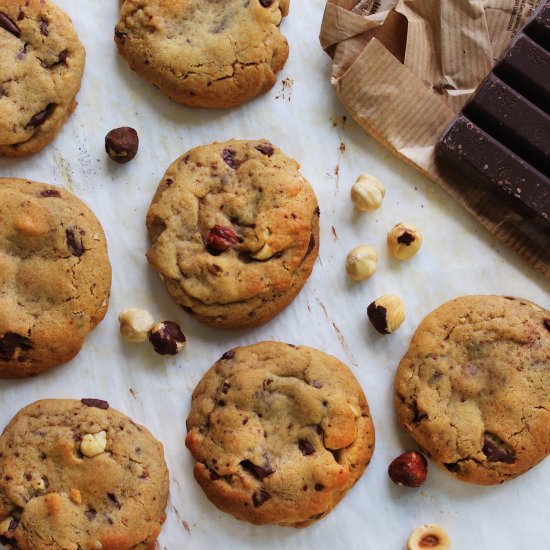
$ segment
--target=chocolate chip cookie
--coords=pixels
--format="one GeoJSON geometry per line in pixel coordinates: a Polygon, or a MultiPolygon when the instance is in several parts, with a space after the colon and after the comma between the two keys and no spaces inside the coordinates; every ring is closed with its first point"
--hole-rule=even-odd
{"type": "Polygon", "coordinates": [[[431,459],[461,480],[484,485],[497,484],[520,475],[544,459],[550,452],[550,312],[524,299],[494,296],[466,296],[447,302],[426,317],[416,331],[408,351],[400,363],[395,382],[395,404],[401,423],[431,459]]]}
{"type": "Polygon", "coordinates": [[[148,430],[109,406],[107,402],[95,399],[53,400],[36,401],[22,410],[10,421],[0,438],[0,542],[9,548],[21,550],[113,549],[122,550],[153,550],[164,519],[169,489],[168,471],[164,459],[162,444],[153,437],[148,430]]]}
{"type": "Polygon", "coordinates": [[[79,90],[85,62],[85,51],[66,13],[47,0],[3,0],[0,4],[0,156],[18,157],[36,153],[52,141],[76,106],[75,96],[79,90]]]}
{"type": "Polygon", "coordinates": [[[191,410],[187,422],[188,434],[185,443],[196,460],[193,474],[209,499],[221,510],[254,524],[279,524],[283,526],[303,527],[327,515],[361,476],[368,465],[374,449],[374,429],[364,393],[351,371],[337,359],[315,349],[293,346],[277,342],[265,342],[228,351],[205,374],[194,391],[191,410]]]}
{"type": "Polygon", "coordinates": [[[35,375],[51,367],[71,360],[79,351],[87,334],[102,320],[108,307],[111,279],[111,269],[107,253],[106,239],[99,221],[82,201],[67,191],[50,185],[25,180],[0,178],[0,378],[20,378],[35,375]]]}
{"type": "Polygon", "coordinates": [[[282,17],[288,14],[289,0],[183,0],[126,0],[121,7],[120,20],[115,29],[115,40],[119,52],[139,75],[155,85],[166,95],[178,103],[192,107],[228,108],[238,105],[268,91],[276,83],[276,73],[283,68],[288,56],[288,43],[278,28],[282,17]]]}
{"type": "Polygon", "coordinates": [[[160,184],[147,215],[147,225],[152,245],[147,255],[150,264],[158,270],[172,298],[199,320],[214,326],[231,329],[254,327],[269,320],[288,305],[300,291],[311,273],[319,248],[319,209],[314,191],[298,171],[299,165],[267,141],[231,141],[194,148],[171,165],[160,184]]]}

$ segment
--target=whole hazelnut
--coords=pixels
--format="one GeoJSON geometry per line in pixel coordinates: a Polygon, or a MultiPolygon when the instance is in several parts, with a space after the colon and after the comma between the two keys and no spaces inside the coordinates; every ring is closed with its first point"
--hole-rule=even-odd
{"type": "Polygon", "coordinates": [[[392,333],[399,328],[405,319],[405,311],[404,302],[398,297],[394,295],[385,295],[380,297],[370,304],[367,309],[367,313],[370,321],[375,329],[382,334],[388,334],[392,333]]]}
{"type": "Polygon", "coordinates": [[[422,234],[417,228],[411,225],[403,223],[399,223],[390,230],[387,235],[387,244],[392,255],[397,259],[404,260],[412,258],[418,251],[422,242],[422,234]]]}
{"type": "Polygon", "coordinates": [[[425,524],[415,529],[410,536],[408,540],[407,547],[408,550],[449,550],[451,543],[449,536],[441,526],[434,524],[425,524]]]}
{"type": "Polygon", "coordinates": [[[126,341],[134,343],[142,343],[146,341],[148,337],[148,335],[154,324],[154,319],[148,311],[137,308],[130,308],[119,313],[120,332],[122,336],[126,341]]]}
{"type": "Polygon", "coordinates": [[[425,481],[427,476],[428,464],[426,459],[421,453],[415,452],[407,452],[402,454],[391,462],[388,468],[388,474],[392,481],[399,486],[414,487],[420,487],[425,481]]]}
{"type": "Polygon", "coordinates": [[[346,261],[346,270],[348,275],[355,281],[362,281],[367,279],[375,273],[378,267],[378,253],[374,247],[366,245],[361,245],[354,248],[348,253],[346,261]]]}
{"type": "Polygon", "coordinates": [[[109,157],[113,160],[121,164],[131,161],[137,154],[139,146],[139,138],[136,130],[130,127],[121,127],[110,131],[105,138],[105,149],[109,157]]]}
{"type": "Polygon", "coordinates": [[[351,189],[351,198],[356,207],[362,211],[373,211],[379,208],[385,195],[385,189],[378,179],[371,175],[367,174],[363,174],[358,177],[351,189]]]}
{"type": "Polygon", "coordinates": [[[158,354],[163,355],[175,355],[182,351],[186,344],[186,339],[178,324],[171,321],[164,321],[153,326],[149,334],[149,340],[158,354]]]}

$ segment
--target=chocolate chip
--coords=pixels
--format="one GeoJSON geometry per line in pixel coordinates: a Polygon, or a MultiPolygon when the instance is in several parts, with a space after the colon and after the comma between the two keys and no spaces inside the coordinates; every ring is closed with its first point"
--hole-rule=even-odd
{"type": "Polygon", "coordinates": [[[6,15],[0,11],[0,27],[4,29],[17,37],[20,37],[20,30],[16,24],[6,15]]]}
{"type": "Polygon", "coordinates": [[[274,153],[274,149],[271,145],[263,144],[259,144],[254,148],[263,154],[269,157],[271,157],[274,153]]]}
{"type": "Polygon", "coordinates": [[[1,86],[0,87],[0,97],[7,97],[8,95],[7,91],[1,86]]]}
{"type": "Polygon", "coordinates": [[[111,130],[105,137],[105,149],[109,157],[118,163],[123,164],[128,162],[135,158],[139,148],[139,138],[136,130],[130,127],[122,127],[111,130]]]}
{"type": "Polygon", "coordinates": [[[124,40],[126,36],[126,33],[125,33],[115,30],[115,37],[119,39],[120,40],[124,40]]]}
{"type": "Polygon", "coordinates": [[[512,447],[496,435],[489,432],[484,432],[484,443],[482,451],[486,455],[489,462],[503,462],[509,464],[513,464],[515,461],[515,452],[512,447]]]}
{"type": "Polygon", "coordinates": [[[315,211],[314,209],[314,214],[319,217],[320,217],[320,208],[318,207],[316,207],[315,211]]]}
{"type": "Polygon", "coordinates": [[[222,392],[225,394],[227,394],[229,389],[230,389],[230,385],[226,382],[224,382],[222,388],[222,392]]]}
{"type": "Polygon", "coordinates": [[[68,50],[66,49],[64,50],[58,54],[58,60],[56,64],[64,63],[66,61],[68,54],[68,50]]]}
{"type": "Polygon", "coordinates": [[[95,519],[97,515],[97,511],[93,508],[90,508],[84,512],[87,518],[91,521],[95,520],[95,519]]]}
{"type": "Polygon", "coordinates": [[[17,20],[20,21],[24,19],[25,15],[23,11],[21,9],[18,14],[17,20]]]}
{"type": "Polygon", "coordinates": [[[307,456],[315,453],[315,449],[311,443],[306,439],[300,439],[298,442],[299,449],[301,450],[304,456],[307,456]]]}
{"type": "Polygon", "coordinates": [[[23,351],[33,350],[30,339],[12,332],[6,332],[0,339],[0,359],[6,361],[11,360],[14,356],[17,348],[23,351]]]}
{"type": "Polygon", "coordinates": [[[221,476],[220,476],[212,469],[205,466],[208,470],[209,472],[209,476],[212,481],[215,481],[221,479],[221,476]]]}
{"type": "Polygon", "coordinates": [[[221,156],[225,163],[230,167],[234,169],[238,168],[240,164],[236,159],[236,152],[230,149],[224,149],[221,154],[221,156]]]}
{"type": "Polygon", "coordinates": [[[314,235],[312,234],[310,238],[306,255],[310,253],[314,249],[316,241],[314,235]]]}
{"type": "Polygon", "coordinates": [[[108,498],[113,502],[118,509],[121,509],[122,505],[116,495],[112,493],[107,493],[108,498]]]}
{"type": "Polygon", "coordinates": [[[550,319],[544,319],[543,323],[546,329],[550,332],[550,319]]]}
{"type": "Polygon", "coordinates": [[[320,483],[316,483],[314,487],[315,491],[319,492],[324,490],[325,488],[325,486],[324,485],[320,483]]]}
{"type": "Polygon", "coordinates": [[[66,229],[66,239],[68,248],[72,255],[77,257],[81,257],[85,251],[85,249],[82,244],[81,240],[78,240],[73,230],[71,229],[66,229]]]}
{"type": "Polygon", "coordinates": [[[249,460],[243,460],[240,464],[243,468],[250,473],[256,478],[261,481],[275,472],[271,465],[267,460],[265,466],[260,466],[256,465],[249,460]]]}
{"type": "Polygon", "coordinates": [[[398,237],[397,242],[404,245],[409,246],[416,240],[416,237],[412,234],[406,231],[403,234],[398,237]]]}
{"type": "Polygon", "coordinates": [[[262,7],[267,8],[271,6],[273,4],[274,0],[259,0],[259,1],[262,6],[262,7]]]}
{"type": "Polygon", "coordinates": [[[47,37],[48,36],[49,36],[48,24],[46,20],[45,19],[41,19],[40,26],[41,34],[47,37]]]}
{"type": "Polygon", "coordinates": [[[229,350],[222,355],[221,360],[229,360],[234,358],[235,356],[235,351],[233,350],[229,350]]]}
{"type": "Polygon", "coordinates": [[[109,408],[109,403],[106,401],[98,399],[90,398],[84,398],[80,400],[83,404],[89,407],[98,408],[104,410],[110,409],[109,408]]]}
{"type": "Polygon", "coordinates": [[[31,119],[27,126],[27,127],[31,127],[36,128],[43,124],[51,115],[55,109],[57,105],[54,103],[50,103],[44,110],[35,114],[31,119]]]}
{"type": "Polygon", "coordinates": [[[47,189],[40,192],[40,196],[45,198],[54,197],[61,197],[61,193],[58,190],[54,189],[47,189]]]}
{"type": "Polygon", "coordinates": [[[367,308],[367,313],[370,320],[373,326],[379,333],[384,334],[390,334],[387,325],[387,310],[385,307],[378,305],[373,301],[367,308]]]}
{"type": "Polygon", "coordinates": [[[167,178],[165,181],[165,183],[167,186],[171,186],[174,182],[175,181],[171,178],[167,178]]]}
{"type": "Polygon", "coordinates": [[[253,493],[252,500],[254,507],[258,507],[265,503],[265,502],[271,498],[271,494],[270,496],[264,489],[261,489],[253,493]]]}
{"type": "Polygon", "coordinates": [[[15,531],[19,523],[20,522],[16,519],[12,519],[8,527],[8,531],[15,531]]]}

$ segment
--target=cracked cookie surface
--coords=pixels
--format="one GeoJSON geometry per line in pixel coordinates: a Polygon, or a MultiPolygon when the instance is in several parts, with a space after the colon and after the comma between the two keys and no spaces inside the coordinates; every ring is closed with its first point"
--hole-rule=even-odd
{"type": "Polygon", "coordinates": [[[109,406],[107,402],[95,399],[71,400],[52,400],[35,402],[21,410],[6,427],[0,440],[0,542],[18,550],[94,550],[98,549],[137,550],[153,550],[164,519],[169,488],[168,473],[161,444],[143,427],[109,406]],[[80,451],[84,438],[100,433],[105,433],[104,445],[91,459],[80,451]]]}
{"type": "Polygon", "coordinates": [[[304,527],[328,514],[362,475],[374,451],[374,429],[367,402],[361,387],[348,367],[338,360],[318,350],[275,342],[264,342],[227,351],[205,374],[193,392],[192,405],[188,419],[186,445],[196,460],[193,474],[209,499],[221,510],[254,524],[279,524],[283,526],[304,527]]]}
{"type": "Polygon", "coordinates": [[[120,20],[115,29],[115,40],[119,52],[127,61],[131,68],[173,100],[186,106],[197,107],[226,108],[238,105],[268,91],[276,83],[276,73],[283,68],[288,56],[288,43],[278,28],[282,17],[288,14],[289,0],[139,0],[126,0],[121,7],[120,20]]]}
{"type": "Polygon", "coordinates": [[[466,296],[447,302],[426,317],[416,331],[409,349],[400,363],[395,380],[395,403],[400,422],[433,461],[461,480],[484,485],[497,484],[520,475],[544,459],[550,452],[550,312],[526,300],[499,296],[466,296]]]}
{"type": "Polygon", "coordinates": [[[43,0],[3,0],[0,4],[0,156],[24,156],[38,152],[52,141],[66,120],[76,107],[75,97],[80,87],[85,61],[85,52],[68,16],[51,2],[43,0]]]}
{"type": "Polygon", "coordinates": [[[268,321],[288,305],[300,291],[311,273],[319,249],[319,210],[314,190],[298,171],[299,165],[267,141],[231,141],[194,148],[182,156],[169,167],[159,186],[147,215],[147,225],[151,242],[147,256],[150,263],[160,273],[172,298],[200,321],[222,328],[249,328],[268,321]]]}
{"type": "Polygon", "coordinates": [[[69,361],[79,352],[86,336],[103,318],[107,310],[111,283],[111,269],[107,253],[106,239],[99,221],[82,201],[67,191],[50,185],[25,180],[0,178],[0,378],[17,378],[35,375],[51,367],[69,361]]]}

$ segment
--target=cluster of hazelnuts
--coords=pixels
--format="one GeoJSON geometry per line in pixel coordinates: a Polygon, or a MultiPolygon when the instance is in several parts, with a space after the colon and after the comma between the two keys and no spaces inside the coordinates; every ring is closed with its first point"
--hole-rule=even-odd
{"type": "Polygon", "coordinates": [[[131,308],[121,312],[119,315],[120,331],[123,338],[127,341],[133,343],[142,343],[149,340],[156,352],[161,355],[175,355],[182,351],[186,345],[186,338],[178,324],[172,321],[164,321],[159,323],[155,323],[154,319],[148,311],[137,308],[131,308]]]}
{"type": "MultiPolygon", "coordinates": [[[[390,334],[399,328],[405,319],[405,309],[403,301],[395,295],[384,295],[370,304],[367,310],[368,317],[375,329],[382,334],[390,334]]],[[[387,244],[390,252],[397,260],[406,260],[412,258],[418,251],[422,242],[422,234],[415,226],[405,223],[398,223],[387,233],[387,244]]],[[[370,212],[379,208],[385,195],[385,188],[379,180],[369,174],[364,174],[358,177],[351,190],[351,199],[358,209],[365,212],[370,212]]],[[[358,245],[348,253],[346,263],[346,271],[351,278],[357,281],[363,281],[371,277],[376,271],[378,267],[378,251],[371,245],[358,245]]]]}

